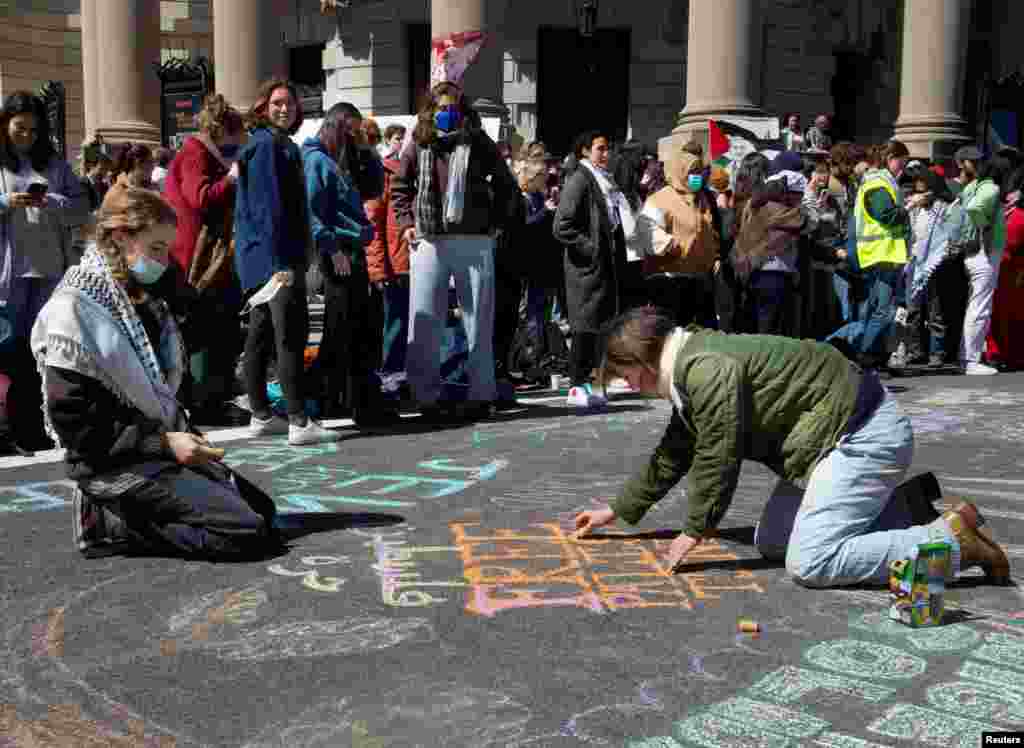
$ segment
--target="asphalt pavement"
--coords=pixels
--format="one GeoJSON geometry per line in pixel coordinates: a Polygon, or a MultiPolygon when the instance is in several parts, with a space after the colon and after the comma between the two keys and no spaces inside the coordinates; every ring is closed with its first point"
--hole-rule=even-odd
{"type": "MultiPolygon", "coordinates": [[[[606,412],[582,415],[567,411],[560,398],[537,397],[486,423],[439,430],[420,427],[412,416],[393,432],[362,433],[346,422],[334,422],[347,436],[336,445],[289,449],[282,438],[252,441],[239,429],[213,434],[228,449],[228,462],[270,493],[295,524],[318,530],[296,540],[287,555],[257,563],[215,564],[164,558],[82,559],[72,547],[70,492],[58,454],[0,461],[0,746],[218,746],[277,747],[494,746],[769,747],[980,746],[982,732],[1024,730],[1024,601],[1018,589],[989,587],[975,574],[964,575],[950,590],[948,624],[936,629],[912,629],[887,620],[888,596],[882,589],[810,590],[793,584],[781,564],[762,560],[750,538],[775,479],[765,468],[748,463],[719,538],[702,545],[684,574],[668,575],[659,559],[685,519],[683,487],[668,495],[637,528],[618,526],[599,538],[577,541],[570,536],[573,514],[607,500],[650,453],[668,422],[669,405],[630,396],[617,396],[606,412]],[[739,632],[740,618],[759,623],[759,633],[739,632]]],[[[1018,570],[1024,550],[1024,407],[1024,376],[905,378],[889,382],[916,425],[915,474],[933,470],[947,491],[976,499],[1018,570]]]]}

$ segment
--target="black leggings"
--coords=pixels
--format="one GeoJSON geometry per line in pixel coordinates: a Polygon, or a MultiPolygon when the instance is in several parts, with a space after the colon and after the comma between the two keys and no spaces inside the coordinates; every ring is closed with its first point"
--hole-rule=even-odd
{"type": "Polygon", "coordinates": [[[349,276],[343,277],[337,274],[331,262],[321,261],[321,268],[324,278],[325,305],[323,334],[318,355],[307,378],[316,391],[310,394],[327,401],[328,409],[342,404],[355,413],[380,404],[380,387],[373,370],[380,359],[380,342],[381,328],[371,323],[371,304],[367,271],[365,267],[355,266],[349,276]]]}
{"type": "Polygon", "coordinates": [[[591,371],[599,365],[598,334],[593,332],[574,331],[572,341],[572,348],[570,354],[570,370],[571,384],[575,386],[587,383],[591,380],[591,371]]]}
{"type": "Polygon", "coordinates": [[[272,355],[276,349],[278,376],[287,405],[289,417],[299,418],[305,414],[304,377],[304,354],[309,334],[308,305],[304,271],[296,270],[293,285],[281,288],[269,302],[259,305],[252,310],[245,348],[245,378],[251,407],[254,415],[260,418],[268,417],[270,405],[266,390],[267,381],[266,370],[272,355]]]}

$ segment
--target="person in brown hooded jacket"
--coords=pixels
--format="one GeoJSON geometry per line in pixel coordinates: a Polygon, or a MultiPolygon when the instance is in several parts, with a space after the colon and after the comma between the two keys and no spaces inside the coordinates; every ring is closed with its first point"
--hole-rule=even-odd
{"type": "Polygon", "coordinates": [[[706,171],[701,147],[691,142],[669,157],[665,169],[668,185],[649,197],[637,219],[637,241],[644,255],[643,268],[648,303],[661,309],[681,326],[696,321],[703,323],[707,319],[712,302],[710,295],[710,277],[719,264],[722,241],[722,226],[715,200],[706,185],[706,171]]]}

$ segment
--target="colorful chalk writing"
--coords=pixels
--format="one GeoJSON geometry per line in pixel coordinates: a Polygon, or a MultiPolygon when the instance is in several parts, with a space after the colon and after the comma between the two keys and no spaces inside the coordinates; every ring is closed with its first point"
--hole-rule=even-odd
{"type": "Polygon", "coordinates": [[[14,485],[0,486],[0,513],[15,513],[59,509],[70,505],[75,483],[69,480],[54,481],[14,485]]]}
{"type": "MultiPolygon", "coordinates": [[[[280,564],[273,564],[267,567],[272,574],[288,577],[301,577],[303,586],[309,589],[320,592],[338,592],[347,580],[332,576],[321,577],[319,572],[315,569],[288,570],[280,564]]],[[[314,567],[351,563],[350,558],[343,556],[338,557],[332,556],[308,556],[301,559],[303,566],[314,567]]]]}
{"type": "Polygon", "coordinates": [[[390,533],[378,533],[365,545],[372,548],[375,563],[372,567],[380,579],[382,599],[385,604],[394,607],[424,607],[445,602],[448,598],[436,596],[421,588],[458,588],[467,586],[465,582],[451,581],[423,581],[416,567],[415,556],[433,554],[451,554],[459,550],[455,547],[442,546],[418,547],[406,545],[408,531],[413,528],[406,528],[390,533]]]}
{"type": "Polygon", "coordinates": [[[429,475],[416,475],[393,473],[361,473],[345,467],[316,464],[303,465],[273,479],[275,492],[281,492],[277,500],[290,508],[317,512],[332,511],[331,505],[353,504],[383,508],[403,508],[417,506],[417,501],[439,499],[460,493],[481,481],[490,480],[510,463],[506,460],[494,460],[481,465],[462,466],[454,464],[452,459],[442,458],[419,463],[418,468],[434,472],[429,475]]]}
{"type": "Polygon", "coordinates": [[[803,655],[809,663],[821,669],[832,670],[861,678],[888,680],[907,680],[923,674],[928,666],[923,659],[882,644],[854,639],[844,639],[822,643],[812,647],[803,655]]]}
{"type": "Polygon", "coordinates": [[[280,441],[256,440],[241,448],[234,448],[228,451],[223,461],[228,466],[234,468],[244,466],[250,471],[268,473],[276,473],[302,464],[316,458],[321,458],[338,452],[338,445],[334,443],[308,446],[301,449],[292,448],[280,441]]]}
{"type": "MultiPolygon", "coordinates": [[[[659,561],[669,541],[633,539],[610,542],[594,539],[577,540],[557,523],[531,524],[528,530],[485,530],[478,522],[452,522],[449,526],[463,564],[463,577],[470,586],[466,600],[466,612],[491,618],[503,611],[541,607],[580,607],[601,614],[624,609],[666,607],[692,609],[695,601],[715,600],[725,591],[764,592],[750,572],[738,571],[730,577],[699,574],[673,575],[659,561]]],[[[693,557],[696,561],[737,560],[712,541],[698,547],[693,557]]]]}
{"type": "Polygon", "coordinates": [[[688,744],[720,748],[747,746],[819,746],[823,748],[882,748],[881,744],[865,738],[832,732],[825,714],[810,714],[809,706],[823,710],[856,699],[875,705],[888,702],[884,714],[864,727],[868,733],[916,744],[965,748],[978,745],[982,732],[1017,729],[1024,725],[1024,638],[997,632],[983,636],[966,624],[953,624],[926,632],[888,623],[881,612],[855,615],[850,619],[850,631],[863,639],[846,638],[815,644],[804,652],[805,667],[785,666],[767,674],[741,694],[674,723],[672,735],[638,739],[627,744],[635,748],[688,744]],[[906,686],[917,683],[928,667],[927,656],[944,663],[957,651],[967,658],[952,681],[930,683],[919,691],[926,704],[890,703],[899,688],[903,694],[916,692],[906,686]],[[915,655],[891,645],[900,644],[917,651],[915,655]],[[880,642],[878,634],[887,638],[888,643],[880,642]]]}
{"type": "Polygon", "coordinates": [[[868,730],[877,734],[902,740],[911,740],[921,744],[940,746],[944,748],[977,748],[981,732],[993,732],[999,730],[994,726],[909,704],[897,704],[888,709],[886,713],[876,721],[868,726],[868,730]]]}

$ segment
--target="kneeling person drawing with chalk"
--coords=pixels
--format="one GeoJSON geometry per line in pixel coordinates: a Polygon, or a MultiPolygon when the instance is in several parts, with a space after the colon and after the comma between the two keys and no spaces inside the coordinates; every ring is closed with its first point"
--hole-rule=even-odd
{"type": "Polygon", "coordinates": [[[626,484],[619,497],[607,508],[580,513],[575,520],[579,538],[619,518],[634,525],[686,475],[688,516],[683,532],[672,542],[666,561],[672,570],[679,570],[690,551],[722,521],[735,491],[744,459],[763,463],[789,482],[807,482],[785,555],[786,567],[798,583],[813,587],[887,582],[890,561],[911,557],[920,543],[943,541],[952,545],[952,573],[980,565],[992,582],[1009,582],[1008,558],[990,536],[976,507],[966,501],[928,523],[880,531],[876,523],[912,462],[913,434],[910,421],[873,371],[862,371],[829,344],[764,335],[730,335],[694,326],[679,328],[667,317],[650,308],[636,308],[617,318],[607,327],[601,381],[623,376],[635,390],[671,401],[674,408],[667,431],[648,462],[626,484]]]}

